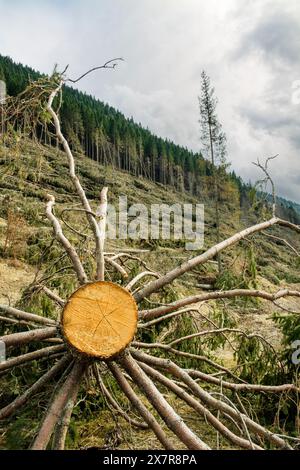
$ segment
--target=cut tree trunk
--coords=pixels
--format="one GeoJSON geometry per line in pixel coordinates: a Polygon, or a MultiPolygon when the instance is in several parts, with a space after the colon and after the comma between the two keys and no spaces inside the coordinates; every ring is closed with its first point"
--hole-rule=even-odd
{"type": "Polygon", "coordinates": [[[121,287],[110,282],[97,281],[99,282],[87,284],[76,291],[69,299],[64,309],[62,316],[62,328],[65,339],[70,345],[82,354],[89,356],[96,357],[103,360],[108,359],[120,353],[132,340],[136,332],[138,316],[137,306],[133,298],[130,293],[121,287]]]}

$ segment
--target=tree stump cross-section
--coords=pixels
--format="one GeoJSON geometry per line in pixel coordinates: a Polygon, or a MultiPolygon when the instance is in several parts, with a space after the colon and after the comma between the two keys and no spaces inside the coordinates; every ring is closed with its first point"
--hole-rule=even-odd
{"type": "Polygon", "coordinates": [[[135,300],[129,292],[120,286],[110,282],[100,281],[87,284],[81,287],[72,294],[67,303],[63,311],[62,318],[62,328],[63,334],[67,342],[81,354],[98,358],[104,360],[110,359],[123,351],[133,339],[137,328],[138,314],[137,306],[135,300]]]}

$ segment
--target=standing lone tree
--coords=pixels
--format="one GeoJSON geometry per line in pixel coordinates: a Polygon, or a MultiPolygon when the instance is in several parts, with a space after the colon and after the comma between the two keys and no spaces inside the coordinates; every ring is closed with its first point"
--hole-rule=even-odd
{"type": "MultiPolygon", "coordinates": [[[[201,128],[201,140],[208,158],[210,158],[212,166],[213,188],[215,205],[216,233],[217,243],[220,243],[220,225],[219,204],[220,180],[221,170],[226,167],[226,135],[222,130],[222,126],[218,120],[216,113],[217,100],[215,96],[215,90],[211,85],[209,77],[204,70],[201,74],[201,96],[199,96],[200,120],[199,120],[201,128]]],[[[221,268],[221,257],[218,253],[218,269],[220,274],[221,268]]]]}

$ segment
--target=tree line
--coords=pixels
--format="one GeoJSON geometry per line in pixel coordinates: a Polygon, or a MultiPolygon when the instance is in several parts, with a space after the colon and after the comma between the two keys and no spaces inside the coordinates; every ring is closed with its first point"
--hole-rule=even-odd
{"type": "MultiPolygon", "coordinates": [[[[195,153],[168,140],[154,135],[150,130],[135,122],[132,118],[128,119],[121,112],[93,97],[76,89],[64,86],[63,99],[60,111],[63,132],[70,143],[74,151],[83,152],[92,159],[104,165],[110,165],[116,168],[127,171],[136,176],[141,176],[164,185],[170,185],[181,191],[186,191],[196,195],[203,195],[205,183],[209,188],[209,180],[213,174],[213,170],[211,162],[204,158],[201,152],[195,153]]],[[[30,80],[37,80],[42,75],[31,68],[15,62],[10,58],[0,55],[0,79],[6,82],[8,96],[15,96],[24,90],[30,80]]],[[[229,177],[237,187],[242,186],[242,181],[233,173],[229,177]]],[[[40,138],[46,143],[50,143],[45,133],[40,132],[40,138]]]]}

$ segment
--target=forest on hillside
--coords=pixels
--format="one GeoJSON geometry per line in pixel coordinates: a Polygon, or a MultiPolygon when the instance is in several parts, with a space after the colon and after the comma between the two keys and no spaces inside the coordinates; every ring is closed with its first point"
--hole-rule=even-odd
{"type": "MultiPolygon", "coordinates": [[[[154,135],[151,131],[136,123],[132,118],[128,119],[119,111],[95,98],[68,85],[64,85],[63,99],[60,108],[60,114],[63,131],[68,140],[73,151],[83,153],[96,162],[126,171],[135,176],[142,176],[150,180],[161,184],[170,186],[181,192],[185,191],[204,200],[213,196],[212,182],[213,176],[213,168],[212,163],[200,153],[195,153],[168,140],[154,135]]],[[[29,67],[19,63],[15,63],[11,58],[0,54],[0,80],[5,81],[8,95],[14,97],[23,92],[30,83],[43,75],[29,67]]],[[[225,174],[221,169],[222,174],[220,178],[219,199],[225,201],[235,198],[241,206],[253,204],[253,193],[259,199],[263,198],[268,200],[268,196],[255,191],[253,184],[243,181],[228,164],[225,174]]],[[[295,223],[300,222],[300,206],[291,201],[287,201],[283,198],[278,198],[278,207],[282,214],[295,223]]],[[[48,123],[43,121],[43,116],[39,116],[35,131],[40,142],[56,146],[58,142],[46,131],[48,123]]],[[[31,125],[26,131],[24,122],[21,127],[22,132],[33,134],[31,125]]],[[[18,128],[18,119],[14,125],[18,128]]]]}

